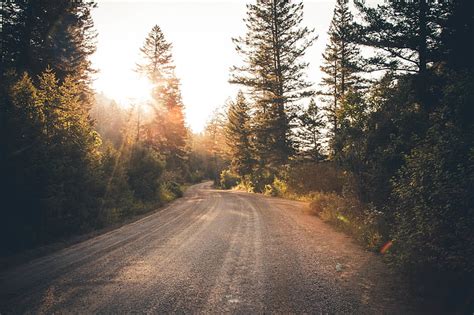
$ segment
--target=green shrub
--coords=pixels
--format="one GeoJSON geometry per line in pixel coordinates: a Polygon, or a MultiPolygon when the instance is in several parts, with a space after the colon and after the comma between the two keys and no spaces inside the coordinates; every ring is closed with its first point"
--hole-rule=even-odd
{"type": "Polygon", "coordinates": [[[221,188],[226,189],[230,189],[236,186],[240,181],[240,177],[229,170],[225,170],[221,172],[220,177],[220,184],[221,188]]]}
{"type": "Polygon", "coordinates": [[[181,185],[175,182],[169,182],[168,185],[171,192],[177,197],[182,197],[183,195],[183,191],[181,185]]]}
{"type": "MultiPolygon", "coordinates": [[[[474,151],[472,143],[467,143],[465,134],[454,125],[441,122],[427,133],[427,137],[407,158],[406,166],[401,169],[399,176],[394,182],[393,197],[395,201],[396,219],[393,232],[394,250],[390,258],[397,265],[416,274],[438,275],[442,275],[456,283],[471,282],[471,289],[474,281],[474,198],[473,190],[474,184],[474,151]]],[[[443,117],[448,115],[444,112],[443,117]]]]}
{"type": "Polygon", "coordinates": [[[353,236],[366,247],[372,250],[378,250],[387,240],[386,236],[388,232],[385,227],[383,214],[369,205],[365,205],[361,203],[355,198],[346,196],[344,197],[335,193],[314,193],[313,200],[310,205],[310,209],[313,214],[317,215],[323,220],[335,226],[339,229],[353,236]]]}
{"type": "Polygon", "coordinates": [[[164,169],[164,163],[159,155],[153,149],[140,145],[136,145],[130,150],[132,150],[127,172],[129,184],[134,193],[135,198],[147,202],[157,200],[160,183],[159,181],[164,169]]]}
{"type": "Polygon", "coordinates": [[[252,193],[255,192],[255,187],[254,187],[252,182],[249,178],[248,176],[244,176],[240,181],[236,187],[235,187],[236,189],[252,193]]]}
{"type": "Polygon", "coordinates": [[[284,197],[285,197],[286,193],[288,189],[286,182],[282,180],[275,177],[275,178],[272,184],[269,184],[265,185],[264,194],[269,196],[284,197]]]}

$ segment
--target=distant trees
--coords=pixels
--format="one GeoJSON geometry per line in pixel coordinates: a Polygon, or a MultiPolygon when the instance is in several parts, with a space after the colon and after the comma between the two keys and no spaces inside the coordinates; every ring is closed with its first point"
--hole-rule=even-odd
{"type": "Polygon", "coordinates": [[[227,114],[226,137],[229,145],[230,153],[232,157],[231,167],[234,172],[240,176],[243,177],[251,173],[254,163],[254,156],[252,138],[252,132],[250,122],[250,109],[246,99],[240,90],[235,101],[230,103],[227,114]]]}
{"type": "Polygon", "coordinates": [[[315,161],[319,161],[324,159],[323,148],[323,134],[322,130],[326,125],[323,119],[323,116],[318,107],[314,98],[311,98],[308,107],[302,111],[298,118],[298,129],[296,132],[296,139],[297,151],[300,157],[304,160],[315,161]]]}
{"type": "Polygon", "coordinates": [[[229,153],[229,144],[226,140],[226,125],[227,121],[226,112],[226,105],[221,109],[215,109],[208,121],[204,130],[203,144],[204,144],[211,163],[209,170],[211,171],[212,177],[216,186],[219,182],[220,178],[220,173],[224,168],[228,167],[229,153]]]}

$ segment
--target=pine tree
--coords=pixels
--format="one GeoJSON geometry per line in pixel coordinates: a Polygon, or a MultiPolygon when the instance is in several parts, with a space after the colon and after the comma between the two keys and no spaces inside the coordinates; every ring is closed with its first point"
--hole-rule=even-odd
{"type": "Polygon", "coordinates": [[[155,84],[163,83],[167,80],[171,78],[174,68],[171,49],[173,45],[166,40],[163,33],[158,25],[155,25],[149,33],[145,40],[144,44],[140,49],[143,59],[142,63],[137,63],[137,72],[145,74],[152,83],[155,84]]]}
{"type": "Polygon", "coordinates": [[[249,107],[242,91],[239,92],[235,101],[230,103],[227,114],[226,137],[232,158],[231,165],[232,170],[237,174],[242,177],[251,173],[254,161],[253,160],[253,156],[251,141],[252,132],[250,122],[249,107]]]}
{"type": "Polygon", "coordinates": [[[57,78],[61,81],[68,76],[73,76],[78,80],[88,82],[92,71],[91,64],[88,58],[95,50],[95,40],[96,34],[93,28],[91,10],[96,7],[95,1],[85,0],[77,0],[73,1],[65,0],[54,1],[48,0],[23,1],[18,0],[3,1],[0,11],[2,22],[2,34],[1,38],[2,44],[2,72],[12,68],[18,73],[28,72],[34,79],[49,67],[56,73],[57,78]]]}
{"type": "Polygon", "coordinates": [[[450,12],[455,3],[465,1],[428,1],[424,0],[407,2],[399,1],[390,1],[374,8],[366,6],[361,1],[356,1],[356,5],[364,22],[358,26],[358,42],[364,45],[375,49],[375,56],[369,59],[365,68],[371,71],[389,70],[402,74],[414,74],[416,82],[417,100],[427,114],[433,110],[431,104],[435,103],[436,99],[429,90],[430,80],[429,70],[434,63],[442,59],[442,52],[440,52],[440,36],[450,12]]]}
{"type": "Polygon", "coordinates": [[[93,222],[97,212],[97,181],[96,171],[99,164],[100,154],[99,150],[100,138],[92,128],[81,98],[81,86],[71,77],[66,77],[61,84],[52,71],[48,69],[38,79],[37,87],[26,73],[19,81],[12,85],[9,95],[12,106],[7,119],[8,141],[6,148],[7,156],[2,174],[2,180],[9,184],[5,202],[8,206],[7,218],[11,218],[10,225],[7,230],[11,232],[12,246],[18,246],[17,241],[22,240],[25,246],[49,241],[51,238],[80,231],[84,226],[93,222]],[[20,235],[26,229],[30,234],[20,235]]]}
{"type": "Polygon", "coordinates": [[[376,55],[370,60],[371,70],[386,70],[399,71],[403,73],[424,73],[428,68],[429,64],[436,59],[436,47],[439,41],[440,25],[445,18],[449,5],[443,1],[425,1],[388,1],[375,7],[369,7],[361,1],[355,1],[356,6],[361,14],[363,22],[358,28],[358,34],[357,39],[359,43],[376,49],[376,55]]]}
{"type": "Polygon", "coordinates": [[[247,5],[247,17],[245,21],[248,29],[245,36],[233,39],[238,53],[242,55],[244,66],[233,66],[230,82],[247,87],[255,102],[254,116],[257,156],[262,165],[272,165],[276,167],[287,162],[288,158],[293,152],[293,146],[291,142],[291,129],[295,120],[295,103],[301,99],[312,95],[311,86],[305,79],[304,72],[308,65],[300,59],[307,49],[313,42],[312,30],[301,26],[303,15],[303,4],[277,0],[268,1],[259,0],[254,4],[247,5]]]}
{"type": "Polygon", "coordinates": [[[81,106],[87,109],[91,107],[90,74],[94,71],[88,58],[95,50],[95,34],[91,12],[95,5],[94,1],[88,0],[79,0],[75,1],[65,0],[52,1],[48,0],[13,0],[11,1],[2,1],[0,7],[1,30],[0,69],[1,78],[0,101],[0,165],[6,165],[2,162],[7,158],[8,152],[4,149],[9,140],[5,138],[9,131],[7,121],[14,118],[8,116],[13,112],[13,105],[8,90],[25,72],[36,85],[37,79],[47,68],[51,68],[61,83],[69,76],[74,77],[81,92],[81,106]]]}
{"type": "Polygon", "coordinates": [[[152,94],[154,101],[153,107],[155,115],[154,119],[147,127],[147,140],[158,152],[166,157],[167,168],[175,170],[184,168],[183,164],[187,154],[186,149],[186,139],[188,134],[184,119],[184,106],[182,102],[179,84],[179,80],[175,77],[173,60],[171,51],[172,47],[171,43],[167,42],[159,26],[155,25],[148,35],[143,46],[140,50],[143,58],[143,62],[137,65],[137,71],[147,76],[154,86],[152,94]]]}
{"type": "MultiPolygon", "coordinates": [[[[357,74],[359,71],[359,49],[352,40],[353,36],[353,18],[346,0],[337,0],[332,21],[329,31],[329,41],[323,54],[323,59],[324,63],[320,70],[325,74],[322,80],[324,90],[319,93],[324,96],[323,99],[326,103],[326,110],[328,121],[331,125],[331,139],[337,136],[340,125],[339,118],[341,104],[351,89],[357,89],[361,87],[361,79],[357,74]]],[[[334,141],[331,141],[332,151],[333,156],[337,156],[338,150],[335,146],[334,141]]]]}
{"type": "Polygon", "coordinates": [[[204,145],[209,155],[209,159],[211,162],[209,165],[208,174],[213,178],[216,185],[219,184],[221,171],[227,167],[228,156],[230,149],[227,145],[225,134],[226,134],[226,122],[227,124],[225,113],[227,110],[225,105],[224,107],[215,109],[205,127],[204,132],[204,145]]]}
{"type": "Polygon", "coordinates": [[[297,132],[298,146],[298,151],[302,158],[314,161],[318,161],[323,158],[322,149],[322,130],[325,125],[322,115],[313,97],[308,106],[299,117],[300,126],[297,132]]]}

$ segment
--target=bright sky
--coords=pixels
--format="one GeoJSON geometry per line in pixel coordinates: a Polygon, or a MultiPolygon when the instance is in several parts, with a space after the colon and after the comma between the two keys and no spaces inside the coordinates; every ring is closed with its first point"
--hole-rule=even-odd
{"type": "MultiPolygon", "coordinates": [[[[246,11],[245,0],[156,0],[140,1],[98,0],[98,8],[94,10],[93,17],[98,34],[97,51],[92,57],[93,66],[99,71],[94,82],[95,89],[125,105],[148,99],[150,87],[145,78],[140,78],[133,70],[139,59],[139,49],[142,45],[146,36],[155,24],[159,25],[167,38],[173,45],[173,52],[177,75],[181,81],[182,98],[186,108],[186,121],[193,131],[198,132],[202,130],[210,114],[215,108],[223,105],[229,97],[234,97],[239,87],[228,84],[230,66],[239,63],[240,59],[235,50],[231,38],[243,35],[246,29],[243,21],[246,11]]],[[[321,56],[327,40],[326,35],[333,12],[335,0],[305,0],[304,24],[315,29],[319,38],[307,52],[306,59],[311,63],[307,73],[311,82],[318,83],[320,78],[319,68],[321,56]]]]}

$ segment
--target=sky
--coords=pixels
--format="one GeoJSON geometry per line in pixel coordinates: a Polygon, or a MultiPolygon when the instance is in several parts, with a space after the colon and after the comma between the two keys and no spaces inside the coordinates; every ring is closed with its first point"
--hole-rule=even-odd
{"type": "MultiPolygon", "coordinates": [[[[181,89],[187,124],[195,132],[201,132],[214,109],[224,105],[227,100],[235,96],[239,86],[228,84],[229,69],[232,65],[239,64],[241,59],[236,52],[231,39],[245,34],[246,28],[242,20],[246,14],[245,0],[148,0],[144,1],[120,0],[98,0],[98,7],[93,12],[93,18],[98,35],[97,42],[97,50],[91,59],[93,65],[99,72],[95,75],[94,88],[98,93],[102,93],[126,106],[149,99],[150,85],[145,78],[141,78],[134,70],[136,64],[140,59],[139,49],[143,44],[146,36],[154,25],[159,25],[168,41],[172,43],[176,73],[181,83],[181,89]]],[[[320,67],[321,55],[327,42],[327,33],[333,12],[335,0],[305,0],[303,25],[313,28],[319,37],[307,52],[305,58],[310,64],[307,73],[309,81],[316,83],[320,82],[320,67]]]]}

